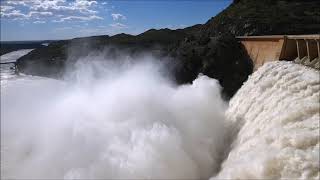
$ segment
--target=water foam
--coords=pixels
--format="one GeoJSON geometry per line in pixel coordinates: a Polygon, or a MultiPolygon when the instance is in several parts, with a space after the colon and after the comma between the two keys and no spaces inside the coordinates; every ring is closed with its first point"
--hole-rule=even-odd
{"type": "Polygon", "coordinates": [[[107,64],[91,63],[90,67],[94,66],[94,70],[80,64],[76,66],[78,71],[65,82],[49,79],[29,76],[25,76],[9,80],[1,84],[1,178],[26,179],[114,179],[118,178],[161,179],[192,179],[207,178],[211,176],[218,170],[222,155],[226,145],[225,138],[228,132],[224,119],[224,113],[227,106],[221,98],[220,93],[221,88],[216,80],[200,75],[191,85],[177,86],[162,75],[158,65],[149,61],[140,63],[121,66],[107,64]],[[94,72],[101,72],[97,78],[94,72]],[[77,83],[69,83],[75,78],[77,83]]]}
{"type": "Polygon", "coordinates": [[[220,173],[214,179],[277,179],[281,178],[306,179],[319,179],[319,129],[320,117],[319,113],[320,109],[320,77],[319,72],[309,68],[289,62],[273,62],[265,65],[256,71],[230,101],[230,106],[226,113],[227,117],[239,131],[237,136],[232,145],[232,149],[228,157],[223,164],[220,173]]]}

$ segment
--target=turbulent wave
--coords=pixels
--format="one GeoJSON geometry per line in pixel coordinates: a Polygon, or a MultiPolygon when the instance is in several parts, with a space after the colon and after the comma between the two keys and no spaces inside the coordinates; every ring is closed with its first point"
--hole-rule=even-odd
{"type": "Polygon", "coordinates": [[[265,65],[252,75],[230,102],[230,106],[226,113],[227,119],[233,123],[235,127],[239,131],[236,138],[233,143],[228,157],[223,164],[220,173],[214,179],[276,179],[280,178],[301,179],[319,179],[319,129],[320,117],[319,113],[320,109],[320,76],[319,72],[309,68],[289,62],[273,62],[265,65]]]}
{"type": "Polygon", "coordinates": [[[191,179],[208,178],[218,171],[226,143],[225,138],[228,132],[224,119],[224,114],[227,104],[221,99],[219,82],[205,76],[199,76],[191,85],[177,86],[164,76],[158,65],[149,61],[126,65],[92,63],[75,65],[77,70],[69,75],[64,82],[40,77],[24,76],[9,80],[1,84],[1,178],[24,179],[115,179],[119,178],[160,179],[191,179]]]}

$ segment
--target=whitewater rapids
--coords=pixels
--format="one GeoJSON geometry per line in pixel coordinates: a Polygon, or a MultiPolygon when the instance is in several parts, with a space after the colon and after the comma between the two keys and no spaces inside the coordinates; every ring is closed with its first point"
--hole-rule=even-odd
{"type": "Polygon", "coordinates": [[[227,120],[231,121],[237,134],[228,157],[222,165],[222,169],[216,177],[211,179],[278,179],[283,178],[288,179],[319,179],[319,153],[320,93],[320,76],[319,71],[289,62],[284,62],[280,61],[266,64],[255,72],[248,80],[231,100],[226,115],[227,120]]]}

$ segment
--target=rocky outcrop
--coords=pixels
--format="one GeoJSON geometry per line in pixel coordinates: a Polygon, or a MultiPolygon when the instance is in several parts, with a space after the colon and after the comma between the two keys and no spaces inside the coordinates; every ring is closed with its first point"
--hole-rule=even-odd
{"type": "Polygon", "coordinates": [[[221,33],[228,32],[238,36],[249,35],[265,35],[298,34],[320,34],[320,1],[316,0],[242,0],[238,0],[233,2],[230,6],[216,16],[211,18],[201,29],[199,34],[203,36],[215,36],[221,33]]]}
{"type": "Polygon", "coordinates": [[[223,89],[223,93],[227,98],[232,96],[241,86],[243,82],[247,79],[248,75],[252,73],[253,67],[252,63],[244,48],[234,37],[232,34],[226,34],[228,33],[205,39],[193,39],[187,38],[176,47],[173,51],[174,57],[176,58],[177,62],[175,73],[176,80],[180,83],[188,83],[195,79],[199,73],[206,75],[213,78],[218,79],[223,89]]]}
{"type": "Polygon", "coordinates": [[[305,1],[301,0],[258,0],[235,0],[230,6],[201,26],[199,30],[190,35],[176,47],[172,49],[178,60],[180,65],[177,69],[177,79],[183,83],[190,82],[196,77],[198,73],[202,73],[211,77],[218,79],[223,88],[223,92],[226,97],[231,97],[240,88],[242,84],[252,72],[253,67],[252,62],[240,44],[235,40],[234,36],[253,35],[298,34],[315,34],[320,33],[320,14],[318,10],[320,7],[320,1],[312,0],[305,1]]]}

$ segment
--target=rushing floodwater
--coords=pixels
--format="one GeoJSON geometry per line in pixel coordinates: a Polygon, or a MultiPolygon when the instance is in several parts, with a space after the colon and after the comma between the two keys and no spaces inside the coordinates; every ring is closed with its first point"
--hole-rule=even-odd
{"type": "Polygon", "coordinates": [[[228,119],[240,130],[232,145],[232,148],[227,159],[223,164],[222,169],[218,175],[218,179],[224,178],[233,179],[237,178],[244,179],[277,179],[281,178],[298,179],[319,179],[320,166],[319,155],[319,146],[320,102],[320,76],[319,71],[289,62],[276,62],[265,65],[252,75],[230,102],[230,106],[226,114],[228,119]]]}
{"type": "Polygon", "coordinates": [[[79,62],[75,70],[71,71],[65,81],[24,75],[1,79],[1,177],[19,179],[114,179],[118,178],[127,179],[137,178],[142,179],[214,179],[236,178],[240,179],[255,178],[319,178],[319,93],[320,87],[319,72],[286,62],[268,64],[253,74],[231,101],[229,105],[221,99],[220,92],[221,88],[216,80],[200,75],[191,85],[177,86],[164,76],[162,65],[153,62],[151,57],[134,64],[103,63],[92,61],[101,57],[87,57],[91,63],[79,62]]]}

